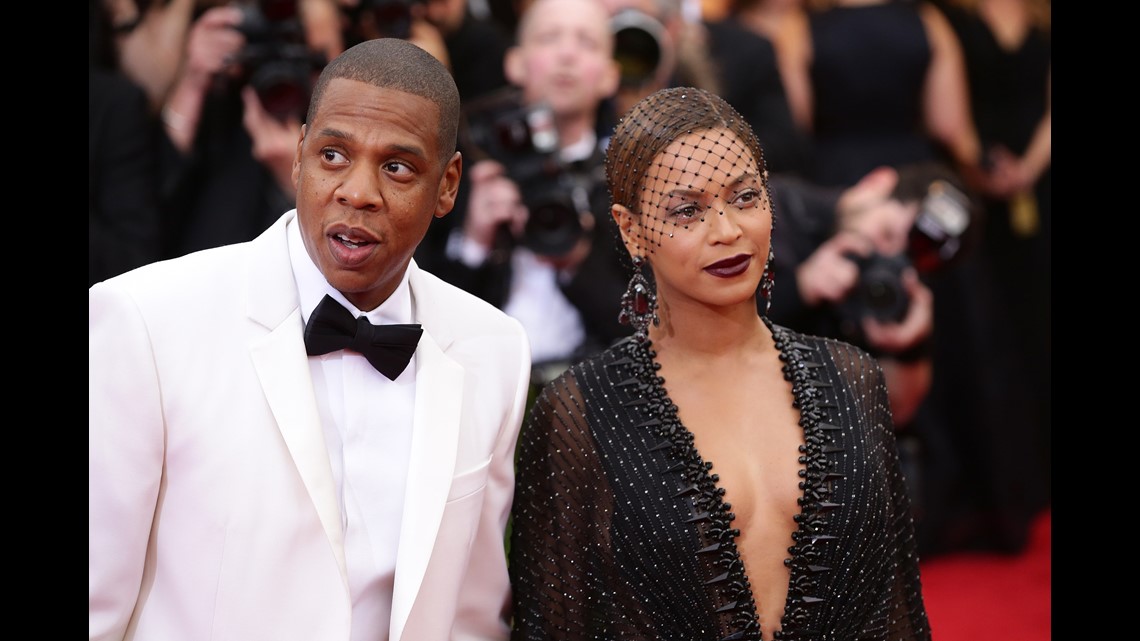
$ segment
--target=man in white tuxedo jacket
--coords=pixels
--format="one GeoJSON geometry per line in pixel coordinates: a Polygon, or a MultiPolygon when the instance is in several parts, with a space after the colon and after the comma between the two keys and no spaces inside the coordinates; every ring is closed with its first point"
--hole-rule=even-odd
{"type": "Polygon", "coordinates": [[[403,39],[380,39],[357,45],[327,65],[317,83],[293,164],[298,206],[253,240],[146,266],[92,286],[89,297],[89,638],[165,641],[411,641],[504,639],[508,636],[510,592],[504,550],[504,532],[513,494],[513,454],[525,407],[531,363],[527,340],[520,324],[493,307],[419,269],[411,257],[432,219],[452,209],[462,168],[455,144],[460,102],[452,78],[438,60],[403,39]],[[314,347],[309,335],[321,334],[323,308],[348,319],[345,348],[314,347]],[[393,346],[371,324],[397,324],[412,337],[395,367],[387,360],[393,346]],[[374,358],[372,347],[391,350],[374,358]]]}

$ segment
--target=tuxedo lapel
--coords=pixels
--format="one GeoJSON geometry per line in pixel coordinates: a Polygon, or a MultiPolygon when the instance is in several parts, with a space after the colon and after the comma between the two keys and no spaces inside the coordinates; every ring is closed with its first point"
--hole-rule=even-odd
{"type": "Polygon", "coordinates": [[[347,591],[347,577],[339,503],[312,385],[308,359],[303,342],[303,325],[296,286],[289,258],[285,223],[293,217],[292,211],[252,242],[248,285],[249,317],[269,330],[264,336],[250,343],[250,355],[266,398],[278,427],[317,512],[332,547],[347,591]]]}
{"type": "Polygon", "coordinates": [[[390,639],[399,641],[418,594],[439,532],[439,528],[454,473],[459,436],[465,370],[440,348],[449,343],[449,337],[432,334],[431,303],[425,303],[426,296],[417,288],[416,269],[413,263],[412,291],[417,310],[415,321],[423,324],[425,329],[416,352],[416,396],[409,473],[400,534],[395,576],[390,639]]]}

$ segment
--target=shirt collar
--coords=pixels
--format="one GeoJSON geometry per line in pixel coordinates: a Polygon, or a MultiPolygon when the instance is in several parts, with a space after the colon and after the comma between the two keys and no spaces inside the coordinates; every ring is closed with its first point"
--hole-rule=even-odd
{"type": "Polygon", "coordinates": [[[564,162],[574,162],[586,159],[592,154],[597,143],[597,137],[595,132],[587,130],[579,140],[565,147],[560,150],[560,159],[564,162]]]}
{"type": "MultiPolygon", "coordinates": [[[[302,314],[306,322],[314,309],[326,294],[336,300],[352,313],[354,317],[359,317],[363,313],[347,300],[342,293],[332,287],[307,252],[301,234],[299,218],[295,215],[287,226],[287,238],[291,265],[297,285],[302,314]]],[[[383,303],[373,310],[363,314],[372,324],[413,323],[412,304],[409,281],[409,270],[405,270],[400,283],[392,294],[383,303]]]]}

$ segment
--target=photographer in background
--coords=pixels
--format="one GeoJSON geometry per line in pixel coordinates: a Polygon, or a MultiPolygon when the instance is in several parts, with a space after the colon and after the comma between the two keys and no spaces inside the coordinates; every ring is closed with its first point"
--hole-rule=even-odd
{"type": "Polygon", "coordinates": [[[488,15],[476,15],[467,0],[424,0],[426,4],[426,19],[440,31],[451,65],[451,70],[460,94],[461,101],[465,104],[484,95],[509,86],[503,67],[504,54],[511,44],[512,34],[488,15]]]}
{"type": "Polygon", "coordinates": [[[774,247],[777,284],[770,314],[775,322],[810,333],[834,337],[862,346],[884,363],[896,424],[906,426],[914,417],[931,383],[930,345],[933,332],[933,294],[923,279],[942,272],[953,265],[971,248],[977,207],[950,169],[933,163],[898,168],[879,167],[848,189],[820,187],[787,175],[773,174],[772,181],[777,216],[787,241],[774,247]]]}
{"type": "Polygon", "coordinates": [[[629,328],[618,323],[619,303],[627,276],[618,257],[604,176],[604,143],[595,132],[601,103],[616,92],[619,75],[606,9],[596,0],[537,0],[522,13],[515,44],[505,55],[505,75],[517,90],[493,94],[465,106],[466,132],[460,142],[465,164],[453,228],[436,221],[435,248],[422,247],[415,259],[428,270],[496,305],[521,322],[529,335],[537,384],[555,376],[574,359],[608,346],[614,339],[630,334],[629,328]]]}
{"type": "Polygon", "coordinates": [[[166,219],[165,257],[173,257],[206,248],[250,240],[270,225],[281,211],[294,207],[295,197],[291,179],[292,165],[311,83],[327,59],[324,53],[310,49],[294,2],[229,3],[204,9],[193,22],[187,39],[185,56],[173,87],[162,109],[162,120],[170,145],[166,158],[162,191],[166,219]]]}
{"type": "Polygon", "coordinates": [[[410,0],[245,0],[225,3],[206,3],[196,13],[186,39],[184,59],[160,113],[168,144],[164,148],[161,190],[164,218],[163,258],[175,257],[198,250],[253,239],[296,201],[291,178],[293,160],[313,81],[327,62],[351,42],[396,34],[396,30],[446,64],[446,53],[439,32],[423,17],[424,9],[410,0]]]}
{"type": "MultiPolygon", "coordinates": [[[[110,15],[120,67],[134,82],[145,90],[150,104],[156,116],[165,103],[182,71],[189,33],[195,19],[210,8],[230,4],[230,0],[100,0],[110,15]]],[[[311,48],[332,57],[344,51],[336,0],[290,0],[284,5],[296,5],[306,32],[305,38],[311,48]]],[[[276,0],[268,0],[262,4],[273,5],[276,0]]]]}
{"type": "Polygon", "coordinates": [[[381,38],[398,38],[412,42],[432,55],[449,69],[454,75],[453,60],[444,41],[442,29],[430,19],[426,0],[334,0],[339,10],[341,31],[345,46],[349,47],[364,41],[381,38]]]}
{"type": "MultiPolygon", "coordinates": [[[[946,428],[930,401],[935,379],[935,312],[932,282],[951,274],[974,247],[979,229],[977,202],[951,169],[937,162],[894,167],[878,167],[849,188],[822,187],[786,174],[773,174],[770,179],[779,233],[773,249],[775,282],[769,315],[775,323],[808,333],[836,338],[861,346],[878,359],[885,376],[904,467],[921,531],[927,467],[926,442],[941,440],[946,428]]],[[[936,461],[938,467],[953,466],[952,460],[936,461]]]]}
{"type": "Polygon", "coordinates": [[[618,117],[640,99],[661,88],[671,86],[689,86],[698,87],[720,95],[747,120],[764,146],[765,162],[770,171],[805,173],[809,168],[811,140],[795,123],[779,71],[774,47],[768,38],[747,29],[733,18],[711,21],[700,18],[699,3],[689,0],[604,0],[611,13],[611,24],[615,32],[615,56],[622,65],[622,79],[613,110],[618,117]]]}

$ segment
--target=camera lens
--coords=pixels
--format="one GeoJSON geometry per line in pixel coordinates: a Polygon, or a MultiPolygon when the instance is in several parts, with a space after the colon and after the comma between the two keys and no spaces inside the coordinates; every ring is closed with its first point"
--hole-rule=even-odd
{"type": "Polygon", "coordinates": [[[250,83],[266,111],[280,121],[286,121],[291,117],[302,120],[310,102],[308,69],[285,61],[271,61],[259,67],[251,78],[250,83]]]}
{"type": "Polygon", "coordinates": [[[664,29],[660,23],[650,16],[635,9],[625,9],[616,14],[611,20],[611,29],[614,34],[614,59],[618,62],[621,74],[621,86],[626,87],[639,87],[653,78],[662,62],[664,29]]]}
{"type": "Polygon", "coordinates": [[[314,74],[326,64],[324,56],[310,50],[304,40],[303,31],[296,10],[296,3],[277,0],[261,0],[258,4],[242,5],[243,19],[238,28],[246,37],[246,44],[237,57],[243,71],[232,80],[253,88],[266,111],[282,122],[292,118],[303,121],[307,111],[314,74]]]}
{"type": "Polygon", "coordinates": [[[569,201],[551,194],[528,205],[529,215],[521,243],[539,255],[556,256],[568,253],[581,237],[583,232],[577,211],[569,201]]]}
{"type": "Polygon", "coordinates": [[[895,282],[888,280],[873,280],[864,284],[864,294],[867,308],[872,316],[879,320],[897,322],[901,320],[900,311],[905,313],[905,293],[899,288],[895,282]]]}
{"type": "Polygon", "coordinates": [[[621,71],[622,84],[626,86],[636,86],[651,78],[660,59],[660,49],[656,41],[648,32],[631,27],[616,33],[616,45],[614,57],[618,61],[621,71]]]}
{"type": "Polygon", "coordinates": [[[858,298],[857,303],[860,315],[872,317],[882,322],[898,323],[903,319],[909,306],[909,297],[902,282],[902,272],[910,264],[905,255],[889,257],[874,255],[861,265],[859,285],[856,294],[858,298]]]}

